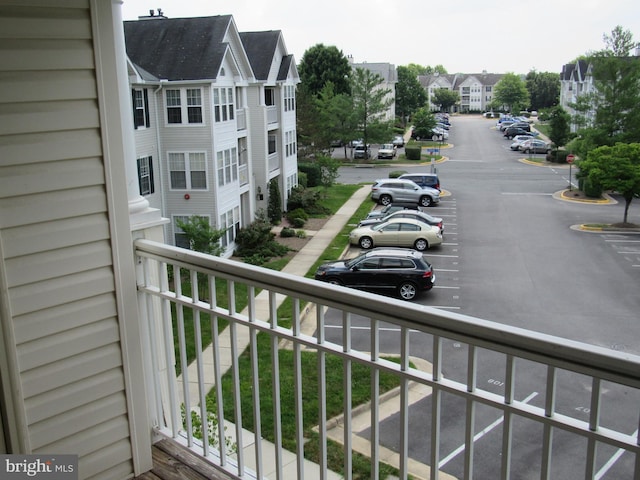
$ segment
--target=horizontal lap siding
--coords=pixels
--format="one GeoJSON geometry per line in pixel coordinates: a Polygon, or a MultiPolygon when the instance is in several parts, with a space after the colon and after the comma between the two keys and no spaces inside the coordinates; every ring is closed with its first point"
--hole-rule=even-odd
{"type": "Polygon", "coordinates": [[[44,2],[26,1],[0,7],[0,188],[0,211],[1,269],[8,291],[9,327],[16,341],[14,355],[18,366],[31,453],[78,453],[80,478],[124,478],[132,475],[131,450],[116,302],[104,168],[89,5],[87,1],[71,0],[56,2],[55,7],[39,8],[44,2]]]}

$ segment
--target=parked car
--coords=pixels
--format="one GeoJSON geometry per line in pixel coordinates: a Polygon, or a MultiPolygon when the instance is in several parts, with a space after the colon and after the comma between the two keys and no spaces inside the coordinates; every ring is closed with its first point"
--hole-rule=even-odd
{"type": "Polygon", "coordinates": [[[439,191],[441,191],[439,178],[437,174],[433,173],[407,173],[400,175],[399,179],[405,179],[410,180],[422,187],[426,187],[433,188],[439,191]]]}
{"type": "Polygon", "coordinates": [[[551,150],[551,145],[547,143],[542,140],[535,139],[531,139],[524,142],[520,145],[519,149],[525,153],[549,153],[551,150]]]}
{"type": "Polygon", "coordinates": [[[379,149],[377,154],[377,158],[380,159],[391,159],[395,157],[396,155],[396,148],[393,144],[389,143],[387,144],[383,144],[379,149]]]}
{"type": "Polygon", "coordinates": [[[356,228],[350,232],[349,237],[350,244],[359,246],[363,249],[368,249],[379,246],[392,246],[414,248],[419,251],[423,251],[431,247],[442,243],[442,234],[439,227],[430,225],[417,220],[400,218],[402,219],[392,219],[375,225],[356,228]]]}
{"type": "Polygon", "coordinates": [[[512,138],[512,143],[510,147],[510,149],[514,151],[518,151],[519,149],[520,144],[525,141],[533,138],[533,136],[530,132],[525,134],[517,135],[516,136],[512,138]]]}
{"type": "Polygon", "coordinates": [[[423,188],[412,181],[398,178],[399,179],[382,179],[378,180],[372,185],[371,192],[371,199],[379,204],[386,205],[394,203],[414,204],[424,207],[432,206],[440,202],[440,192],[435,189],[427,187],[423,188]]]}
{"type": "Polygon", "coordinates": [[[371,158],[371,152],[369,144],[365,147],[364,143],[360,145],[356,145],[354,149],[354,158],[357,159],[367,159],[371,158]]]}
{"type": "Polygon", "coordinates": [[[396,211],[405,210],[419,210],[418,204],[409,204],[405,205],[401,204],[390,204],[385,206],[379,210],[373,210],[367,214],[366,219],[380,218],[388,215],[396,211]]]}
{"type": "Polygon", "coordinates": [[[507,127],[509,128],[505,129],[504,134],[503,134],[505,138],[510,139],[518,135],[522,135],[527,133],[529,131],[518,127],[507,127]]]}
{"type": "Polygon", "coordinates": [[[319,266],[315,274],[315,279],[333,284],[380,293],[388,293],[395,294],[405,300],[412,300],[421,292],[430,290],[435,282],[435,275],[431,264],[417,250],[398,248],[376,248],[351,259],[328,262],[319,266]]]}
{"type": "Polygon", "coordinates": [[[397,147],[404,147],[405,142],[404,141],[404,137],[401,135],[397,135],[393,138],[392,143],[393,145],[397,147]]]}
{"type": "Polygon", "coordinates": [[[383,217],[369,218],[363,220],[358,223],[358,227],[373,225],[389,220],[397,218],[411,218],[440,228],[441,233],[444,234],[444,226],[443,219],[439,217],[434,217],[422,211],[409,209],[405,209],[401,210],[395,211],[383,217]]]}

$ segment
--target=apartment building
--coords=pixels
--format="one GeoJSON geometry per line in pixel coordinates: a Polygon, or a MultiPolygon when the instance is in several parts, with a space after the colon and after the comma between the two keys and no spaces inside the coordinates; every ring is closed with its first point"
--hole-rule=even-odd
{"type": "Polygon", "coordinates": [[[166,243],[188,247],[188,241],[177,223],[195,215],[207,218],[210,225],[227,231],[221,240],[227,257],[233,253],[237,231],[254,220],[257,212],[268,207],[267,185],[274,179],[278,182],[284,206],[293,185],[297,185],[297,165],[295,89],[299,80],[293,56],[288,54],[281,31],[240,33],[231,15],[191,18],[170,18],[158,13],[123,23],[131,89],[137,163],[140,193],[169,220],[165,228],[166,243]]]}
{"type": "Polygon", "coordinates": [[[428,103],[433,111],[439,110],[439,106],[434,103],[433,99],[436,91],[442,88],[458,92],[460,100],[453,108],[453,113],[458,112],[462,113],[477,112],[483,112],[488,110],[493,100],[493,94],[495,87],[503,76],[502,74],[491,74],[484,71],[482,73],[468,74],[444,74],[435,73],[431,75],[422,75],[418,76],[418,80],[427,93],[428,99],[428,103]]]}

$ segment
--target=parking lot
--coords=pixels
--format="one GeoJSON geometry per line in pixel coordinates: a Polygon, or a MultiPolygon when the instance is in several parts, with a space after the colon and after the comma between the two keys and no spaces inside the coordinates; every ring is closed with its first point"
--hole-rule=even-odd
{"type": "MultiPolygon", "coordinates": [[[[436,272],[436,286],[417,300],[421,304],[616,350],[640,355],[637,327],[640,299],[637,290],[640,279],[640,235],[634,232],[619,233],[581,230],[578,225],[590,223],[610,224],[621,221],[623,204],[583,204],[559,200],[557,193],[569,186],[569,167],[558,165],[538,165],[524,161],[527,156],[510,150],[510,142],[495,130],[495,121],[469,117],[454,118],[450,142],[453,146],[442,153],[449,158],[436,168],[446,194],[438,206],[427,208],[427,212],[445,220],[445,239],[441,246],[431,248],[424,253],[436,272]]],[[[374,168],[342,167],[338,181],[345,183],[364,183],[387,177],[390,171],[418,172],[428,170],[428,165],[416,166],[405,164],[374,168]]],[[[458,453],[460,426],[453,419],[464,418],[465,405],[461,404],[458,411],[450,412],[449,440],[440,448],[447,464],[443,470],[453,475],[463,474],[463,460],[458,453]]],[[[428,464],[428,431],[424,418],[429,411],[430,399],[426,398],[412,409],[412,444],[417,446],[411,457],[428,464]]],[[[578,378],[564,378],[561,404],[566,411],[589,420],[588,392],[578,378]]],[[[630,458],[616,456],[616,451],[602,449],[598,459],[599,478],[620,479],[630,470],[630,458]]],[[[485,389],[499,393],[504,384],[504,365],[485,354],[483,365],[477,372],[477,383],[485,389]]],[[[543,407],[545,400],[539,384],[540,373],[531,368],[519,373],[519,399],[543,407]]],[[[459,380],[465,375],[468,359],[465,347],[451,340],[443,346],[449,362],[443,370],[446,377],[459,380]]],[[[486,435],[476,440],[490,457],[491,443],[500,443],[500,419],[488,412],[481,412],[479,430],[486,429],[486,435]]],[[[369,347],[369,318],[351,318],[353,348],[367,351],[369,347]]],[[[327,312],[325,333],[328,340],[341,343],[342,319],[327,312]]],[[[639,399],[632,399],[624,392],[610,391],[606,403],[633,411],[639,399]]],[[[424,358],[430,358],[430,340],[417,333],[410,338],[412,352],[424,351],[424,358]]],[[[398,418],[384,420],[383,441],[393,444],[398,418]]],[[[553,478],[583,478],[568,465],[553,478]]],[[[397,330],[382,328],[381,351],[391,354],[400,353],[385,350],[385,336],[398,336],[397,330]]],[[[629,221],[640,225],[640,205],[633,204],[629,221]]],[[[540,445],[534,441],[521,453],[526,466],[526,456],[540,445]]],[[[631,430],[637,428],[637,419],[628,418],[631,430]]],[[[495,465],[487,464],[483,473],[494,472],[495,465]]],[[[361,250],[352,247],[348,255],[356,256],[361,250]]],[[[493,478],[477,471],[478,478],[493,478]]],[[[530,439],[522,438],[521,443],[526,446],[530,439]]]]}

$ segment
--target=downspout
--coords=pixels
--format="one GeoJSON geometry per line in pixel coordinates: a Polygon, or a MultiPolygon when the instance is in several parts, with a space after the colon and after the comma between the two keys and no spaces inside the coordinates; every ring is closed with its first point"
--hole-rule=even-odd
{"type": "MultiPolygon", "coordinates": [[[[163,184],[164,180],[164,169],[163,167],[164,163],[161,154],[160,133],[159,135],[160,125],[158,117],[162,102],[162,97],[160,97],[160,101],[158,101],[158,93],[163,89],[163,83],[167,83],[167,79],[161,79],[157,89],[153,92],[155,100],[155,120],[156,144],[160,182],[160,187],[161,215],[166,215],[165,196],[165,189],[163,184]]],[[[166,230],[173,231],[172,219],[169,217],[169,222],[170,228],[166,230]]],[[[167,241],[168,232],[165,232],[165,241],[167,241]]]]}

